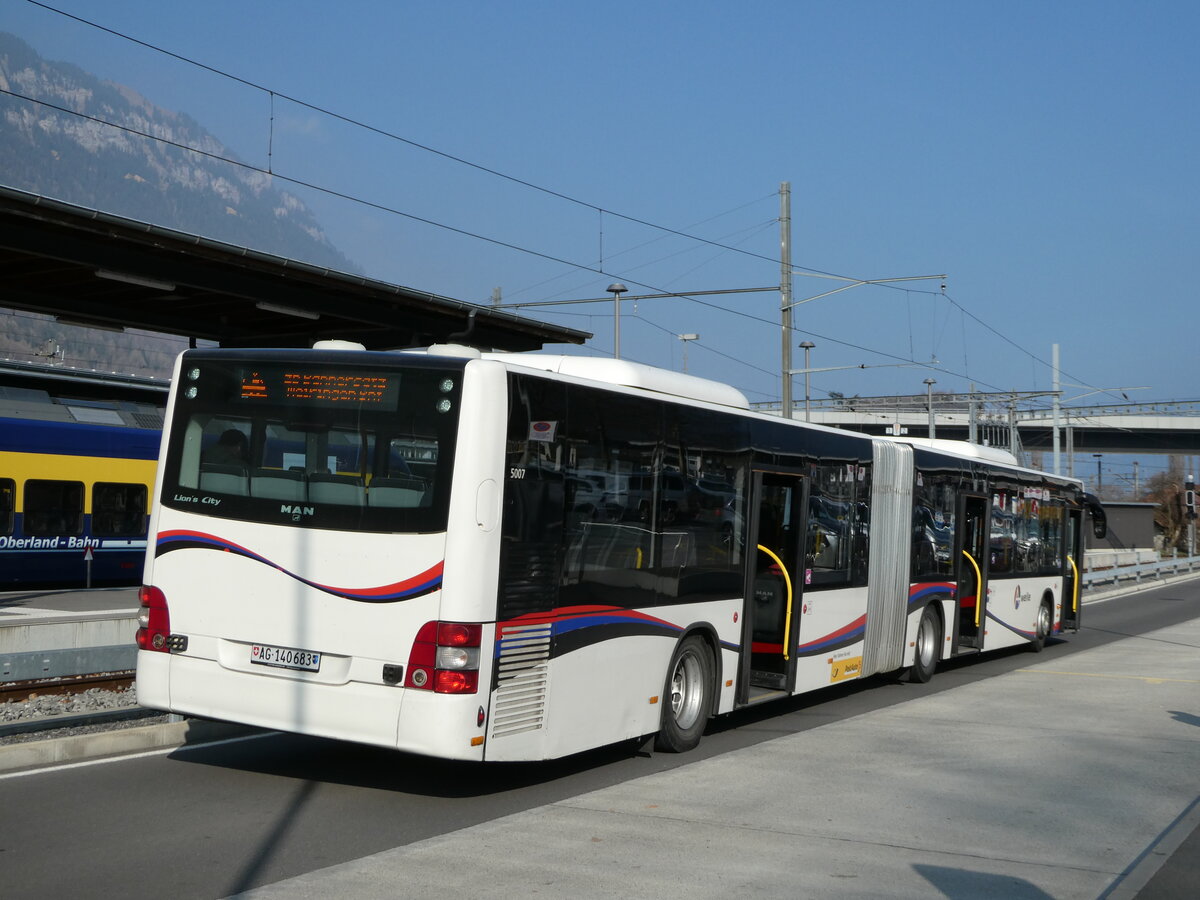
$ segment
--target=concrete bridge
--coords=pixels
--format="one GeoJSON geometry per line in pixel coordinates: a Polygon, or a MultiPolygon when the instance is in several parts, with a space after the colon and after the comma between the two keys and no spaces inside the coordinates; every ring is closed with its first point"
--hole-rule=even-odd
{"type": "MultiPolygon", "coordinates": [[[[1061,453],[1146,454],[1200,454],[1200,400],[1061,407],[1058,414],[1061,453]]],[[[932,397],[933,419],[937,438],[974,441],[1020,452],[1052,451],[1054,414],[1045,392],[974,393],[970,394],[933,393],[932,397]]],[[[873,434],[905,434],[924,437],[929,434],[930,412],[926,395],[840,398],[809,402],[808,415],[810,422],[873,434]]],[[[803,400],[794,405],[793,418],[803,420],[807,414],[803,400]]],[[[761,411],[780,413],[780,403],[754,404],[761,411]]]]}

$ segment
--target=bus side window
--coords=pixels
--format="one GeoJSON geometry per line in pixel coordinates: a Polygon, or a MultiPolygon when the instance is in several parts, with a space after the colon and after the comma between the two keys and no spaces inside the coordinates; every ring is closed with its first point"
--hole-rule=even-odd
{"type": "Polygon", "coordinates": [[[857,512],[854,504],[856,467],[851,468],[844,464],[812,466],[805,549],[805,565],[812,575],[810,588],[848,584],[851,579],[852,546],[856,536],[854,518],[857,512]]]}

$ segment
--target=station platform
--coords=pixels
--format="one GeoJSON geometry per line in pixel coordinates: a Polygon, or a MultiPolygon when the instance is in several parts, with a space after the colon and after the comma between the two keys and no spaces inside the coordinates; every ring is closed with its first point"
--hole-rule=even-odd
{"type": "Polygon", "coordinates": [[[136,664],[135,634],[138,610],[137,587],[83,590],[31,590],[0,593],[0,683],[72,677],[81,675],[132,670],[136,664]]]}

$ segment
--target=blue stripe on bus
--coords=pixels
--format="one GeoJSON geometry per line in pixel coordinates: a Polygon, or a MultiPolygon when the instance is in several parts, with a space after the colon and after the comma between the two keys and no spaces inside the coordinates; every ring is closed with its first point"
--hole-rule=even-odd
{"type": "Polygon", "coordinates": [[[1036,631],[1027,631],[1004,621],[995,616],[990,609],[985,612],[986,618],[991,621],[1007,630],[1028,640],[1033,640],[1036,636],[1036,631]]]}
{"type": "Polygon", "coordinates": [[[0,418],[0,451],[149,460],[157,460],[161,433],[157,430],[78,423],[34,421],[24,419],[0,418]]]}

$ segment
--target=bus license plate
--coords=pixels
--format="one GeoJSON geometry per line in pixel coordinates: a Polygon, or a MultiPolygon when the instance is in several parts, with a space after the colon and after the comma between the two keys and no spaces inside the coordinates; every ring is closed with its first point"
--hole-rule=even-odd
{"type": "Polygon", "coordinates": [[[305,671],[319,671],[321,654],[316,652],[298,649],[256,644],[250,647],[250,662],[254,664],[305,671]]]}

